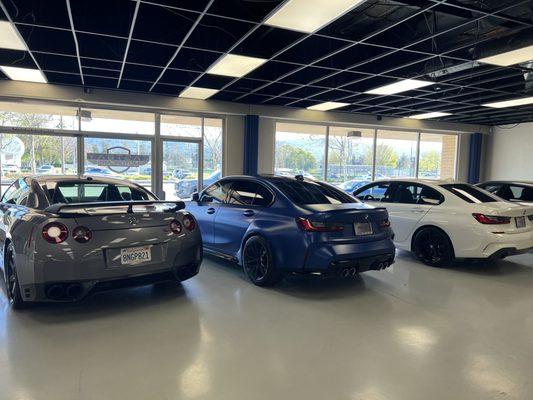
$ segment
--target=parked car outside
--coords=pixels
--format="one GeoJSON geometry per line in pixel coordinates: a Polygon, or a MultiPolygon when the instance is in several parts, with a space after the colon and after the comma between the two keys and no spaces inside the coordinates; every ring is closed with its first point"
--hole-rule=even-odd
{"type": "Polygon", "coordinates": [[[84,169],[84,173],[87,175],[102,175],[106,176],[115,175],[109,169],[100,167],[90,166],[86,166],[84,169]]]}
{"type": "Polygon", "coordinates": [[[36,171],[37,174],[55,174],[56,170],[54,166],[52,165],[44,164],[37,168],[36,171]]]}
{"type": "Polygon", "coordinates": [[[12,174],[19,173],[21,172],[20,167],[14,164],[2,164],[1,169],[2,167],[2,173],[5,174],[12,174]]]}
{"type": "Polygon", "coordinates": [[[369,180],[365,180],[353,179],[339,184],[338,187],[346,192],[351,194],[355,190],[371,182],[369,180]]]}
{"type": "Polygon", "coordinates": [[[477,186],[494,194],[508,201],[525,205],[533,206],[533,182],[521,181],[488,181],[490,182],[479,183],[477,186]]]}
{"type": "Polygon", "coordinates": [[[412,179],[401,180],[383,180],[371,183],[356,190],[353,195],[366,203],[379,207],[386,207],[389,212],[391,223],[395,233],[395,243],[398,248],[413,252],[422,262],[434,266],[447,266],[456,258],[469,258],[496,259],[533,250],[533,208],[517,204],[512,204],[488,192],[469,184],[443,181],[412,179]]]}
{"type": "Polygon", "coordinates": [[[186,208],[198,219],[205,252],[232,260],[243,266],[244,270],[251,281],[258,286],[269,286],[279,282],[286,273],[311,273],[330,275],[352,276],[359,272],[384,269],[394,262],[395,250],[392,240],[393,233],[391,229],[386,209],[362,204],[358,200],[329,184],[300,177],[286,177],[271,175],[253,176],[232,176],[221,179],[194,196],[192,201],[186,202],[186,208]]]}
{"type": "MultiPolygon", "coordinates": [[[[183,179],[176,182],[175,187],[175,193],[178,198],[182,199],[186,199],[190,198],[193,193],[198,191],[198,179],[183,179]]],[[[212,184],[217,180],[221,178],[221,171],[217,170],[208,177],[203,180],[204,187],[212,184]]]]}
{"type": "Polygon", "coordinates": [[[186,178],[190,173],[189,171],[182,169],[174,169],[172,176],[174,179],[178,179],[178,180],[186,178]]]}
{"type": "Polygon", "coordinates": [[[184,202],[164,202],[142,187],[124,180],[104,178],[49,175],[24,177],[17,180],[5,191],[0,204],[0,216],[5,223],[0,226],[1,264],[5,277],[8,298],[13,308],[20,308],[32,301],[57,302],[78,300],[91,293],[116,287],[137,285],[165,281],[182,281],[197,274],[202,260],[202,243],[197,223],[192,214],[184,210],[184,202]]]}

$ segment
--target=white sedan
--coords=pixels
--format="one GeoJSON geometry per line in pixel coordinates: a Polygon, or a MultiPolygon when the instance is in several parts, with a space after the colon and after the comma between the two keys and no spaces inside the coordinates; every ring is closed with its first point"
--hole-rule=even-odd
{"type": "Polygon", "coordinates": [[[398,248],[413,252],[424,263],[434,266],[446,266],[456,258],[502,258],[515,254],[523,253],[533,249],[533,207],[508,202],[486,191],[469,184],[429,180],[405,179],[403,180],[381,180],[373,182],[358,189],[353,193],[357,198],[374,206],[387,208],[395,235],[395,243],[398,248]]]}

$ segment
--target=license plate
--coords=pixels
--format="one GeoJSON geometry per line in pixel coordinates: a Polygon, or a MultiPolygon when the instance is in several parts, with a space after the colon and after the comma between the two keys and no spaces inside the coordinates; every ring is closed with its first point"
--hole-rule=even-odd
{"type": "Polygon", "coordinates": [[[121,265],[135,265],[151,261],[151,246],[144,246],[140,247],[127,248],[121,249],[121,265]]]}
{"type": "Polygon", "coordinates": [[[367,222],[363,223],[354,223],[355,236],[356,235],[369,235],[373,233],[371,223],[367,222]]]}
{"type": "Polygon", "coordinates": [[[516,227],[519,228],[524,228],[526,225],[525,217],[516,217],[515,219],[516,227]]]}

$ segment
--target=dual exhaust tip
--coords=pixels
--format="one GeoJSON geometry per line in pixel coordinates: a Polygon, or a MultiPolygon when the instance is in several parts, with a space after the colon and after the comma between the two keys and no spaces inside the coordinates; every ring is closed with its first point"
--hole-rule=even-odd
{"type": "MultiPolygon", "coordinates": [[[[387,261],[380,262],[378,261],[373,264],[372,265],[372,269],[375,270],[382,270],[388,268],[391,264],[391,262],[387,260],[387,261]]],[[[357,273],[357,269],[356,267],[353,267],[349,268],[344,268],[341,272],[341,276],[344,277],[348,277],[355,276],[357,273]]]]}
{"type": "Polygon", "coordinates": [[[82,295],[84,291],[83,286],[79,283],[72,283],[68,284],[53,284],[47,287],[46,292],[47,297],[53,300],[74,300],[79,299],[82,295]]]}

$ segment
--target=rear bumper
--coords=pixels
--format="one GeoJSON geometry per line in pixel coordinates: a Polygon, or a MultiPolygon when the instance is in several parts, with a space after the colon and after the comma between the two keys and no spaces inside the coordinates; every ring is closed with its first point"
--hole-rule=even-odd
{"type": "Polygon", "coordinates": [[[21,282],[21,293],[24,300],[31,302],[48,302],[75,301],[95,292],[124,287],[139,286],[166,281],[183,281],[194,276],[199,272],[199,268],[203,258],[202,243],[197,243],[186,248],[182,248],[175,258],[155,265],[151,265],[135,267],[114,268],[111,275],[108,268],[100,267],[101,272],[93,271],[89,277],[84,269],[88,266],[82,263],[78,264],[69,263],[70,268],[64,276],[58,275],[57,273],[45,275],[47,279],[37,280],[32,283],[25,284],[21,282]]]}
{"type": "Polygon", "coordinates": [[[503,258],[511,255],[525,253],[533,249],[533,230],[532,232],[528,232],[513,234],[490,234],[487,241],[482,249],[482,253],[479,257],[486,258],[503,258]]]}
{"type": "Polygon", "coordinates": [[[318,243],[310,245],[306,253],[305,264],[303,272],[313,273],[334,274],[342,274],[346,268],[350,269],[355,268],[355,272],[362,272],[370,270],[379,270],[394,263],[395,253],[395,247],[391,238],[364,243],[336,242],[318,243]]]}

